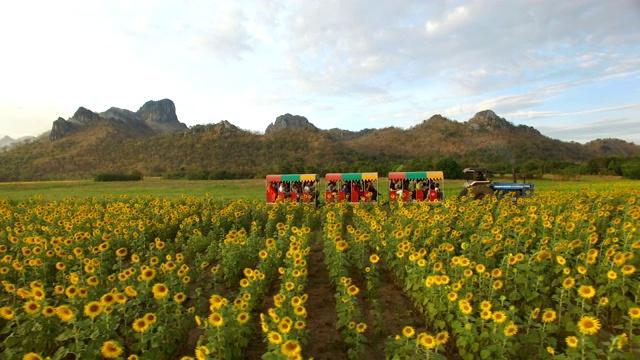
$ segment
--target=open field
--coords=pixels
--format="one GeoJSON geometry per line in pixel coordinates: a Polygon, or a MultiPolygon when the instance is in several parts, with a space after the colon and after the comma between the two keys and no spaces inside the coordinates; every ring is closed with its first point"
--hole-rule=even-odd
{"type": "MultiPolygon", "coordinates": [[[[64,198],[78,198],[126,195],[130,197],[150,195],[172,198],[178,198],[182,196],[202,196],[209,194],[216,199],[235,199],[264,200],[265,183],[263,179],[241,180],[216,180],[206,181],[166,180],[158,178],[148,178],[138,182],[95,182],[90,180],[80,181],[65,181],[0,183],[0,198],[23,201],[40,194],[46,200],[60,200],[64,198]]],[[[604,190],[612,188],[632,188],[638,186],[639,181],[629,180],[618,177],[597,177],[582,177],[578,180],[566,181],[559,181],[551,179],[536,179],[532,181],[538,191],[574,191],[582,189],[597,190],[604,190]]],[[[455,196],[459,193],[463,179],[444,180],[443,190],[446,197],[455,196]]],[[[388,185],[388,178],[379,178],[379,190],[384,190],[388,185]]],[[[510,181],[510,178],[500,178],[499,181],[510,181]]],[[[321,181],[321,189],[324,189],[324,181],[321,181]]]]}
{"type": "MultiPolygon", "coordinates": [[[[638,182],[595,179],[579,182],[536,181],[536,196],[517,200],[457,201],[453,195],[439,206],[416,204],[377,206],[331,204],[318,208],[297,204],[263,205],[261,180],[193,182],[152,179],[134,183],[43,183],[1,184],[0,202],[0,360],[50,357],[55,360],[96,358],[143,359],[433,359],[635,359],[640,357],[640,241],[637,230],[640,213],[638,182]],[[251,193],[254,200],[237,199],[251,193]],[[221,199],[230,192],[234,199],[221,199]]],[[[444,189],[458,193],[453,180],[444,189]]]]}

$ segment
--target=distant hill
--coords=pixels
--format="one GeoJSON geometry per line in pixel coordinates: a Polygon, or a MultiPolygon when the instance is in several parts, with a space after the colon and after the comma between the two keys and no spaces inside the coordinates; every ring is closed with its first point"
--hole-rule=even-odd
{"type": "Polygon", "coordinates": [[[14,139],[8,136],[3,136],[5,137],[0,138],[0,151],[8,150],[12,147],[23,143],[32,141],[35,137],[31,136],[27,136],[21,137],[17,139],[14,139]]]}
{"type": "Polygon", "coordinates": [[[98,172],[138,172],[148,176],[185,176],[195,178],[238,178],[261,177],[269,173],[311,173],[373,171],[383,173],[400,168],[408,171],[431,170],[438,159],[451,158],[466,166],[480,166],[517,167],[528,162],[546,162],[583,163],[595,158],[609,156],[640,156],[640,146],[617,139],[595,140],[585,145],[551,139],[529,126],[516,126],[489,110],[481,111],[466,122],[458,122],[436,115],[411,128],[403,129],[392,127],[377,129],[366,129],[356,132],[339,129],[321,130],[303,116],[286,114],[280,116],[261,134],[242,129],[225,120],[218,123],[188,127],[177,118],[173,101],[166,99],[148,102],[135,112],[114,107],[100,114],[81,107],[67,120],[60,118],[53,122],[49,137],[42,137],[0,153],[0,181],[89,178],[98,172]]]}

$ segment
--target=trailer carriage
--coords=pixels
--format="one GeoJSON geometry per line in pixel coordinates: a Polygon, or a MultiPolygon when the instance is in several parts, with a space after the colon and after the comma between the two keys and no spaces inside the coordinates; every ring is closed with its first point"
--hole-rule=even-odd
{"type": "Polygon", "coordinates": [[[367,173],[328,173],[325,177],[325,199],[326,203],[345,201],[352,204],[361,202],[368,203],[378,203],[378,173],[374,172],[367,173]]]}
{"type": "Polygon", "coordinates": [[[272,204],[278,202],[300,202],[317,204],[319,195],[319,178],[317,174],[276,174],[266,176],[266,204],[272,204]]]}
{"type": "Polygon", "coordinates": [[[444,198],[443,194],[444,180],[444,175],[442,171],[424,171],[420,172],[390,172],[388,177],[389,179],[389,202],[401,200],[407,202],[414,201],[418,202],[429,201],[442,201],[444,198]]]}

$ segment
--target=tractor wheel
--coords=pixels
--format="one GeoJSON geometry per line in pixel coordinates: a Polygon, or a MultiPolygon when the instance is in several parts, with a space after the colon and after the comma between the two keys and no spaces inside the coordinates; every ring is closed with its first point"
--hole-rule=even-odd
{"type": "Polygon", "coordinates": [[[494,191],[490,188],[485,186],[477,186],[473,188],[473,194],[475,199],[481,200],[485,198],[487,196],[492,196],[494,195],[494,191]]]}
{"type": "Polygon", "coordinates": [[[465,187],[463,187],[463,188],[460,192],[458,196],[458,199],[460,199],[465,196],[468,196],[468,189],[465,187]]]}

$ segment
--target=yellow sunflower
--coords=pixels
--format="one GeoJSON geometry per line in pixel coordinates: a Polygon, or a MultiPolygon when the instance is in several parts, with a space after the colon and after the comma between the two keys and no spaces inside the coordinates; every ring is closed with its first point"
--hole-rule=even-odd
{"type": "Polygon", "coordinates": [[[356,325],[356,330],[358,333],[362,333],[366,331],[367,327],[368,326],[364,323],[360,323],[356,325]]]}
{"type": "Polygon", "coordinates": [[[542,316],[542,321],[546,323],[550,323],[556,320],[557,314],[555,310],[549,309],[547,310],[545,310],[542,316]]]}
{"type": "Polygon", "coordinates": [[[186,300],[186,295],[184,293],[180,292],[181,293],[177,293],[173,298],[175,302],[180,304],[186,300]]]}
{"type": "Polygon", "coordinates": [[[55,308],[52,306],[45,306],[42,311],[42,314],[47,317],[51,317],[51,316],[55,315],[55,308]]]}
{"type": "Polygon", "coordinates": [[[0,308],[0,317],[1,317],[6,320],[11,320],[14,318],[15,314],[14,310],[8,307],[4,307],[0,308]]]}
{"type": "Polygon", "coordinates": [[[268,334],[268,339],[271,344],[275,344],[276,345],[281,343],[282,342],[282,338],[280,334],[274,331],[273,331],[268,334]]]}
{"type": "Polygon", "coordinates": [[[122,350],[116,342],[112,341],[106,341],[101,348],[101,353],[104,358],[117,358],[121,355],[123,351],[122,350]]]}
{"type": "Polygon", "coordinates": [[[418,343],[428,349],[432,349],[436,347],[437,346],[436,339],[431,335],[424,333],[422,333],[418,338],[418,343]]]}
{"type": "Polygon", "coordinates": [[[358,287],[354,285],[350,285],[347,289],[347,293],[351,296],[354,296],[358,294],[359,293],[359,289],[358,287]]]}
{"type": "Polygon", "coordinates": [[[633,319],[640,319],[640,308],[638,307],[634,307],[629,309],[628,313],[632,320],[633,319]]]}
{"type": "Polygon", "coordinates": [[[505,327],[504,331],[504,335],[508,337],[511,337],[517,334],[518,330],[518,327],[513,323],[515,322],[511,322],[505,327]]]}
{"type": "Polygon", "coordinates": [[[448,340],[449,338],[449,334],[447,331],[443,331],[443,332],[438,333],[435,338],[436,345],[441,345],[445,344],[448,340]]]}
{"type": "Polygon", "coordinates": [[[288,340],[280,348],[282,353],[290,358],[292,358],[299,355],[301,351],[301,348],[299,344],[296,340],[288,340]]]}
{"type": "Polygon", "coordinates": [[[102,306],[100,302],[96,301],[92,301],[88,303],[87,303],[84,308],[84,314],[92,319],[98,316],[102,311],[102,306]]]}
{"type": "Polygon", "coordinates": [[[40,306],[37,302],[33,301],[27,301],[24,305],[24,309],[27,314],[32,315],[37,314],[40,310],[40,306]]]}
{"type": "Polygon", "coordinates": [[[570,336],[566,337],[565,341],[568,347],[575,348],[578,346],[579,340],[574,336],[570,336]]]}
{"type": "Polygon", "coordinates": [[[567,277],[563,282],[563,287],[566,289],[572,289],[575,284],[575,279],[571,277],[567,277]]]}
{"type": "Polygon", "coordinates": [[[585,285],[581,285],[578,290],[579,295],[584,298],[589,299],[593,298],[595,296],[596,292],[594,287],[592,286],[585,285]]]}
{"type": "Polygon", "coordinates": [[[69,306],[63,305],[56,307],[56,314],[60,320],[64,322],[68,322],[74,319],[75,315],[69,306]]]}
{"type": "Polygon", "coordinates": [[[155,299],[162,299],[166,297],[169,293],[169,289],[165,284],[159,283],[153,284],[152,291],[155,299]]]}
{"type": "Polygon", "coordinates": [[[498,324],[500,324],[504,323],[507,319],[507,318],[506,314],[502,311],[497,311],[493,313],[492,317],[494,322],[498,324]]]}
{"type": "Polygon", "coordinates": [[[635,266],[631,265],[626,265],[621,268],[621,272],[625,275],[630,275],[634,273],[635,273],[636,269],[635,266]]]}
{"type": "Polygon", "coordinates": [[[43,358],[39,355],[35,353],[31,352],[26,354],[25,354],[22,359],[23,360],[42,360],[43,358]]]}
{"type": "Polygon", "coordinates": [[[157,318],[155,314],[153,313],[148,313],[144,315],[144,319],[148,324],[152,324],[156,322],[157,320],[157,318]]]}
{"type": "Polygon", "coordinates": [[[134,331],[139,333],[143,333],[149,329],[150,325],[150,324],[146,322],[144,318],[141,318],[137,319],[133,322],[132,327],[134,331]]]}
{"type": "Polygon", "coordinates": [[[212,312],[208,318],[209,323],[215,327],[218,327],[223,325],[224,324],[224,320],[222,316],[218,313],[216,312],[212,312]]]}
{"type": "Polygon", "coordinates": [[[590,316],[583,316],[578,323],[579,331],[586,335],[592,335],[598,332],[601,327],[601,325],[598,319],[594,317],[590,316]]]}
{"type": "Polygon", "coordinates": [[[410,338],[414,336],[415,334],[415,330],[413,327],[409,326],[405,326],[403,329],[403,334],[406,338],[410,338]]]}

